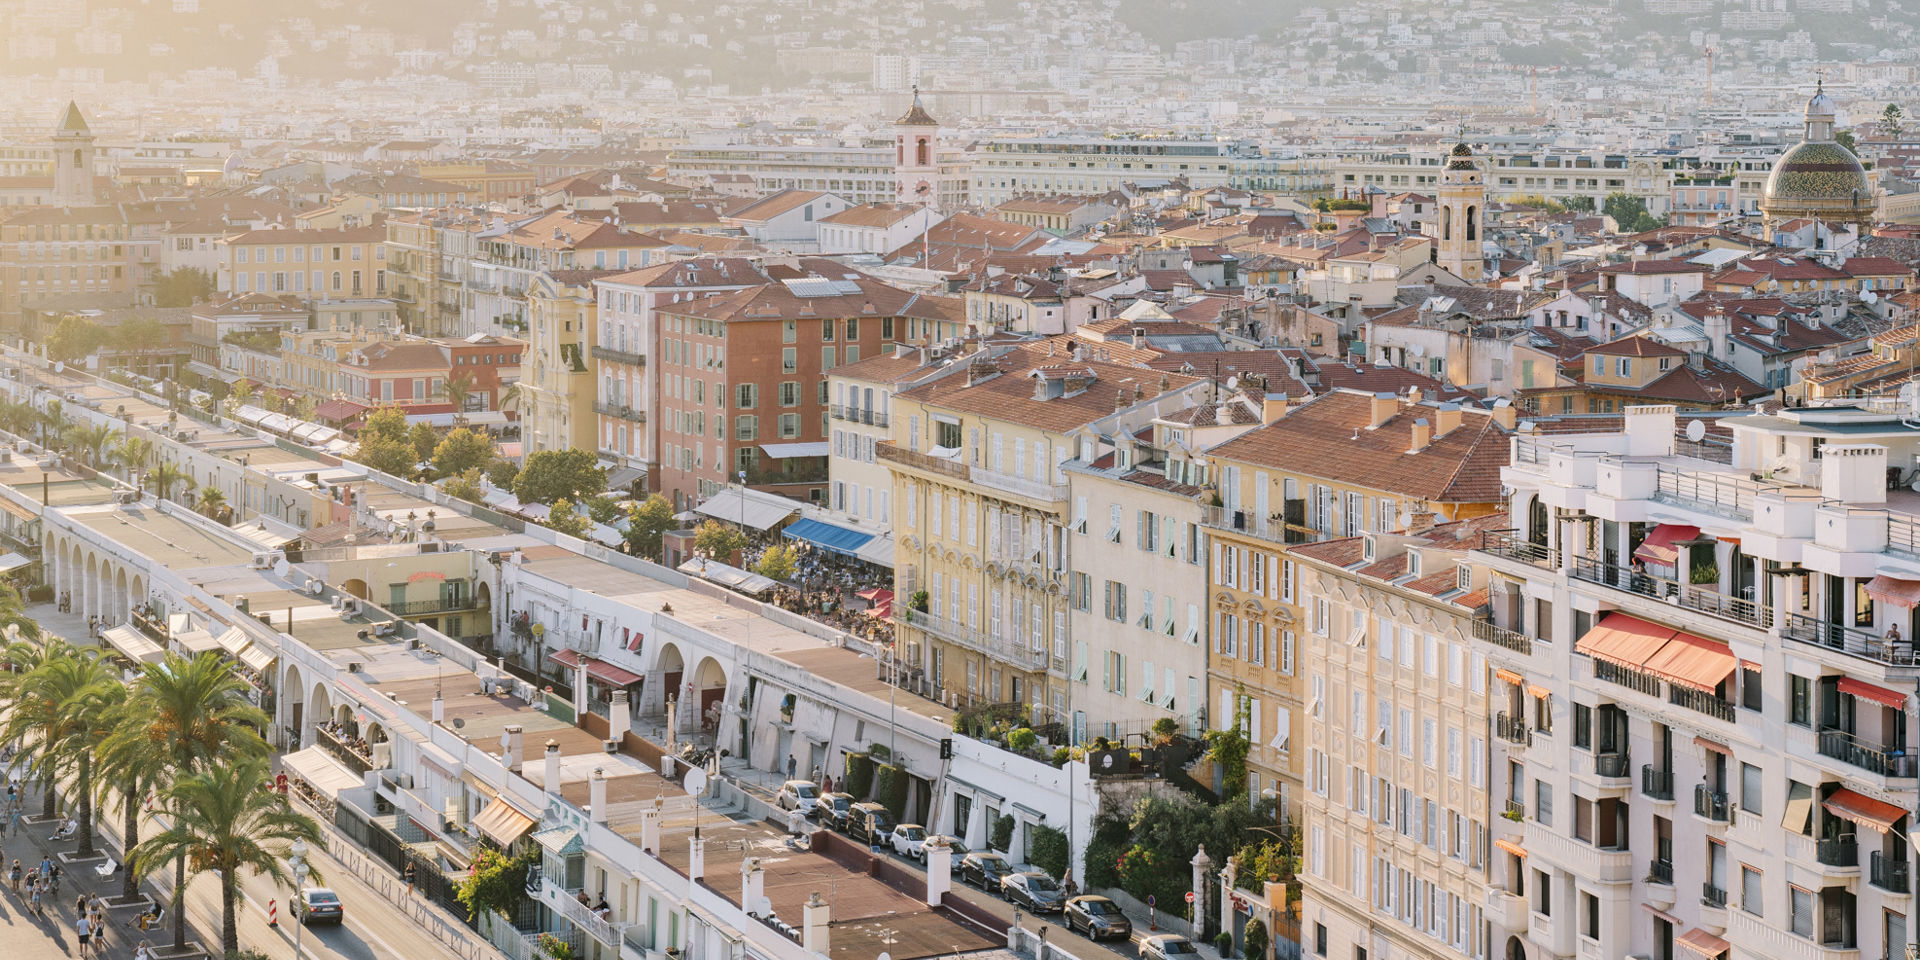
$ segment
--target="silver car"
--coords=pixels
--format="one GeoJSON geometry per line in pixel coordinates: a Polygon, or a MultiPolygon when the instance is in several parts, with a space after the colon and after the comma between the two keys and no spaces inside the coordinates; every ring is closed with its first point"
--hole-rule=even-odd
{"type": "Polygon", "coordinates": [[[1143,960],[1194,960],[1199,954],[1193,943],[1183,936],[1171,934],[1161,934],[1144,938],[1140,945],[1140,955],[1143,960]]]}
{"type": "Polygon", "coordinates": [[[821,795],[818,786],[810,781],[802,780],[790,780],[785,782],[777,793],[776,802],[781,810],[796,810],[805,815],[812,815],[821,795]]]}

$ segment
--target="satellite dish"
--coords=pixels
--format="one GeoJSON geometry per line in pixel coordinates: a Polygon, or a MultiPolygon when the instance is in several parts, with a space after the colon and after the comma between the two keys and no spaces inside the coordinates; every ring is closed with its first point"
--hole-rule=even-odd
{"type": "Polygon", "coordinates": [[[275,575],[282,578],[286,577],[290,570],[290,565],[286,559],[282,558],[275,562],[273,569],[275,575]]]}
{"type": "Polygon", "coordinates": [[[695,767],[689,769],[683,779],[683,787],[689,795],[698,796],[704,794],[707,785],[708,777],[706,773],[702,768],[695,767]]]}
{"type": "Polygon", "coordinates": [[[500,744],[503,750],[510,748],[511,744],[511,735],[505,732],[503,732],[500,737],[500,744]]]}
{"type": "Polygon", "coordinates": [[[755,907],[760,917],[768,917],[772,916],[772,907],[770,898],[766,896],[760,896],[756,902],[755,907]]]}
{"type": "Polygon", "coordinates": [[[1696,443],[1700,442],[1704,438],[1705,432],[1704,422],[1698,419],[1694,419],[1688,425],[1686,431],[1686,435],[1689,440],[1696,443]]]}
{"type": "Polygon", "coordinates": [[[451,725],[456,729],[462,729],[465,723],[463,718],[456,717],[451,720],[451,725]]]}
{"type": "Polygon", "coordinates": [[[63,361],[56,361],[53,366],[54,372],[59,373],[65,372],[64,371],[65,366],[63,361]]]}

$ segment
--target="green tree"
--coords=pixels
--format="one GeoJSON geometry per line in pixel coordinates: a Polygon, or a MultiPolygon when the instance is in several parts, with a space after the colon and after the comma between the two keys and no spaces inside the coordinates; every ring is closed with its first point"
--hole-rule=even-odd
{"type": "Polygon", "coordinates": [[[1561,203],[1566,210],[1591,213],[1595,206],[1594,199],[1587,195],[1575,195],[1564,199],[1561,203]]]}
{"type": "Polygon", "coordinates": [[[197,502],[197,510],[204,515],[215,520],[219,520],[223,509],[227,506],[225,496],[216,486],[208,485],[202,488],[199,494],[197,502]]]}
{"type": "Polygon", "coordinates": [[[164,308],[188,307],[211,299],[215,290],[214,277],[207,271],[192,267],[181,267],[158,277],[155,290],[155,305],[164,308]]]}
{"type": "Polygon", "coordinates": [[[1606,197],[1601,211],[1614,219],[1622,233],[1639,233],[1660,227],[1662,222],[1648,213],[1644,199],[1624,192],[1615,192],[1606,197]]]}
{"type": "Polygon", "coordinates": [[[574,503],[566,498],[561,498],[552,504],[546,525],[557,532],[573,537],[584,538],[590,529],[590,519],[578,512],[574,503]]]}
{"type": "Polygon", "coordinates": [[[793,577],[797,568],[797,551],[789,545],[774,544],[764,552],[754,566],[754,572],[773,580],[786,581],[793,577]]]}
{"type": "Polygon", "coordinates": [[[1884,108],[1880,116],[1880,123],[1883,130],[1889,137],[1899,137],[1904,119],[1904,113],[1901,107],[1894,103],[1889,102],[1884,108]]]}
{"type": "Polygon", "coordinates": [[[398,406],[388,405],[376,409],[367,416],[359,433],[360,438],[372,436],[385,440],[400,442],[407,440],[409,429],[405,414],[398,406]]]}
{"type": "Polygon", "coordinates": [[[1246,759],[1251,745],[1244,731],[1248,729],[1248,701],[1242,688],[1236,688],[1235,702],[1239,705],[1232,723],[1228,728],[1206,731],[1205,738],[1209,747],[1209,758],[1222,772],[1222,800],[1229,802],[1245,793],[1247,780],[1246,759]]]}
{"type": "MultiPolygon", "coordinates": [[[[0,636],[14,636],[37,642],[43,635],[37,622],[26,614],[23,599],[18,591],[9,583],[0,580],[0,636]]],[[[17,666],[22,662],[19,657],[8,656],[17,666]]],[[[0,691],[4,691],[4,686],[0,686],[0,691]]]]}
{"type": "Polygon", "coordinates": [[[708,520],[697,529],[695,540],[695,548],[702,556],[725,563],[735,551],[745,549],[748,542],[746,536],[737,530],[714,520],[708,520]]]}
{"type": "Polygon", "coordinates": [[[481,486],[482,472],[477,468],[472,468],[461,473],[448,477],[442,485],[442,489],[447,495],[474,503],[480,503],[484,496],[481,486]]]}
{"type": "Polygon", "coordinates": [[[243,377],[233,384],[227,396],[222,402],[222,408],[230,413],[239,408],[252,405],[256,399],[257,393],[254,383],[249,379],[243,377]]]}
{"type": "Polygon", "coordinates": [[[522,503],[535,502],[550,504],[562,498],[576,501],[604,492],[606,488],[606,472],[598,467],[596,455],[589,450],[573,449],[540,451],[527,456],[525,465],[513,481],[515,495],[522,503]]]}
{"type": "Polygon", "coordinates": [[[435,398],[447,400],[453,407],[453,423],[457,428],[466,422],[465,414],[468,400],[476,384],[476,377],[470,373],[463,373],[443,380],[434,389],[433,394],[435,398]]]}
{"type": "Polygon", "coordinates": [[[440,443],[440,437],[431,425],[423,421],[412,425],[408,432],[407,438],[414,451],[416,462],[431,461],[435,454],[440,443]]]}
{"type": "Polygon", "coordinates": [[[1266,960],[1266,954],[1269,943],[1269,937],[1263,920],[1256,918],[1249,921],[1243,932],[1243,951],[1250,960],[1266,960]]]}
{"type": "Polygon", "coordinates": [[[676,528],[672,503],[663,496],[655,492],[644,503],[630,504],[627,509],[628,526],[625,532],[625,545],[629,554],[657,561],[662,557],[663,533],[676,528]]]}
{"type": "Polygon", "coordinates": [[[540,854],[537,845],[513,857],[495,849],[483,847],[472,860],[468,878],[457,885],[456,896],[469,910],[469,921],[478,921],[482,916],[499,915],[513,916],[527,899],[527,873],[539,860],[540,854]]]}
{"type": "Polygon", "coordinates": [[[77,424],[67,429],[67,439],[70,446],[87,450],[89,464],[97,468],[105,464],[104,450],[114,440],[115,434],[112,428],[105,424],[81,425],[77,424]]]}
{"type": "Polygon", "coordinates": [[[1564,212],[1565,208],[1560,202],[1536,193],[1512,196],[1507,199],[1509,203],[1537,208],[1549,214],[1564,212]]]}
{"type": "MultiPolygon", "coordinates": [[[[113,702],[111,688],[120,685],[112,669],[94,648],[83,650],[61,643],[27,675],[11,685],[15,700],[0,726],[0,739],[26,744],[27,773],[49,785],[70,777],[74,782],[82,853],[92,854],[93,759],[98,740],[94,734],[113,702]]],[[[48,788],[44,795],[44,814],[53,814],[54,791],[48,788]]]]}
{"type": "Polygon", "coordinates": [[[132,352],[140,358],[145,372],[150,375],[153,367],[154,353],[165,347],[170,339],[165,326],[156,318],[143,316],[122,324],[110,334],[110,340],[120,350],[132,352]]]}
{"type": "Polygon", "coordinates": [[[521,469],[519,464],[511,460],[505,459],[498,459],[485,468],[485,472],[490,482],[497,488],[512,490],[516,479],[521,469]]]}
{"type": "Polygon", "coordinates": [[[192,478],[171,461],[162,461],[148,475],[146,479],[150,483],[160,499],[171,500],[174,488],[184,481],[190,482],[192,478]]]}
{"type": "Polygon", "coordinates": [[[81,317],[68,316],[61,319],[45,342],[48,359],[73,362],[92,354],[107,342],[107,331],[93,320],[81,317]]]}
{"type": "Polygon", "coordinates": [[[491,438],[484,433],[478,433],[461,426],[452,430],[440,440],[429,455],[435,470],[443,476],[449,476],[483,468],[491,462],[495,455],[495,447],[491,438]]]}
{"type": "Polygon", "coordinates": [[[413,474],[416,464],[414,447],[404,439],[395,440],[384,437],[376,433],[370,434],[364,429],[353,456],[356,461],[372,469],[395,477],[406,478],[413,474]]]}
{"type": "Polygon", "coordinates": [[[622,502],[617,496],[602,495],[589,498],[585,501],[588,517],[596,524],[610,525],[621,516],[622,502]]]}
{"type": "Polygon", "coordinates": [[[1065,832],[1056,828],[1042,825],[1034,828],[1029,859],[1032,864],[1057,880],[1065,877],[1071,866],[1070,846],[1065,832]]]}
{"type": "MultiPolygon", "coordinates": [[[[173,821],[170,828],[139,843],[129,857],[144,870],[169,860],[185,861],[194,875],[214,872],[219,883],[222,907],[222,952],[238,950],[236,904],[242,871],[256,873],[284,886],[292,882],[285,862],[291,843],[297,840],[317,845],[322,841],[319,828],[311,818],[293,809],[286,796],[269,789],[271,777],[266,758],[248,757],[177,777],[162,794],[163,802],[173,821]]],[[[177,891],[175,910],[185,907],[177,891]]],[[[316,871],[312,878],[317,882],[322,879],[316,871]]]]}
{"type": "MultiPolygon", "coordinates": [[[[129,717],[104,744],[103,753],[110,758],[125,754],[138,755],[123,762],[155,765],[168,781],[242,760],[266,758],[271,750],[259,732],[271,722],[267,714],[247,701],[245,685],[217,653],[205,653],[188,660],[173,655],[160,662],[145,664],[129,691],[129,717]]],[[[186,939],[182,898],[187,887],[185,858],[175,858],[174,948],[184,951],[186,939]]],[[[144,861],[129,857],[128,870],[135,883],[158,865],[159,859],[144,861]]]]}

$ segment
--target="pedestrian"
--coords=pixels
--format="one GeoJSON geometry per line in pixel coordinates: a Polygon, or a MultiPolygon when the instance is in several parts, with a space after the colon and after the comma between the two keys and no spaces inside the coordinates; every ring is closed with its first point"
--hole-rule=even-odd
{"type": "Polygon", "coordinates": [[[404,874],[410,896],[415,893],[416,871],[415,865],[412,861],[408,861],[405,867],[404,874]]]}
{"type": "Polygon", "coordinates": [[[56,864],[49,864],[47,868],[42,874],[48,878],[50,892],[54,895],[58,894],[59,885],[62,873],[61,868],[56,864]]]}
{"type": "Polygon", "coordinates": [[[31,880],[29,880],[28,887],[29,891],[28,896],[30,908],[36,916],[41,915],[41,891],[39,885],[31,880]]]}
{"type": "Polygon", "coordinates": [[[75,926],[78,945],[78,953],[83,956],[87,953],[91,930],[91,922],[86,915],[82,914],[75,920],[75,926]]]}
{"type": "Polygon", "coordinates": [[[795,757],[790,754],[786,763],[786,767],[787,779],[793,779],[797,768],[797,761],[795,757]]]}
{"type": "Polygon", "coordinates": [[[20,860],[15,859],[10,872],[9,877],[14,892],[17,896],[20,892],[20,888],[23,876],[22,866],[20,860]]]}
{"type": "Polygon", "coordinates": [[[134,960],[151,960],[150,941],[142,940],[135,953],[134,960]]]}

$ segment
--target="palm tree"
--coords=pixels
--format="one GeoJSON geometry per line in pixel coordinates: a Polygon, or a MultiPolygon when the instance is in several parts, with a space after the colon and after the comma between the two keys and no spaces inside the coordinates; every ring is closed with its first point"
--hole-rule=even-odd
{"type": "MultiPolygon", "coordinates": [[[[291,880],[284,861],[292,841],[321,842],[320,830],[312,818],[293,809],[285,796],[267,788],[270,778],[267,758],[252,757],[179,776],[162,795],[173,825],[135,847],[130,857],[141,871],[168,860],[191,864],[195,875],[215,871],[220,887],[222,907],[222,956],[233,956],[239,948],[235,907],[242,870],[250,870],[285,885],[291,880]]],[[[185,887],[183,882],[174,892],[176,918],[181,913],[185,887]]]]}
{"type": "MultiPolygon", "coordinates": [[[[215,653],[204,653],[190,660],[175,656],[145,665],[131,687],[128,720],[105,745],[104,754],[117,758],[139,753],[142,759],[123,762],[154,765],[164,777],[177,778],[268,756],[270,748],[258,732],[271,722],[267,714],[247,701],[245,685],[215,653]]],[[[186,943],[183,912],[176,907],[174,914],[174,948],[184,951],[186,943]]],[[[129,864],[135,883],[167,857],[129,864]]],[[[175,897],[186,888],[186,860],[175,859],[175,897]]]]}
{"type": "Polygon", "coordinates": [[[435,388],[434,397],[448,400],[454,408],[452,422],[455,427],[463,426],[466,421],[465,412],[468,399],[476,383],[476,377],[470,372],[441,381],[435,388]]]}
{"type": "MultiPolygon", "coordinates": [[[[132,850],[138,843],[142,798],[164,785],[169,771],[165,752],[151,749],[145,738],[143,707],[123,685],[122,695],[114,722],[100,744],[97,802],[103,805],[117,801],[122,817],[122,850],[132,850]]],[[[123,870],[122,901],[131,901],[139,896],[140,876],[135,870],[123,870]]]]}
{"type": "Polygon", "coordinates": [[[68,424],[68,419],[64,412],[62,403],[58,400],[48,400],[44,408],[35,415],[41,430],[42,444],[49,442],[53,437],[60,436],[68,424]]]}
{"type": "Polygon", "coordinates": [[[113,440],[114,433],[111,427],[105,424],[90,425],[75,425],[67,429],[67,438],[73,446],[84,448],[90,452],[89,464],[97,468],[102,462],[103,449],[113,440]]]}
{"type": "Polygon", "coordinates": [[[218,519],[219,510],[226,505],[225,496],[216,486],[208,485],[201,489],[198,499],[198,510],[210,518],[218,519]]]}
{"type": "Polygon", "coordinates": [[[82,854],[91,854],[92,776],[92,735],[109,688],[120,685],[110,665],[104,661],[97,650],[68,647],[50,652],[33,670],[13,683],[14,703],[4,720],[0,720],[0,739],[30,744],[28,771],[47,784],[43,812],[50,817],[55,812],[53,784],[70,772],[76,782],[74,797],[79,806],[82,854]]]}
{"type": "MultiPolygon", "coordinates": [[[[29,641],[40,641],[43,632],[36,621],[25,613],[25,602],[18,590],[8,583],[0,582],[0,635],[13,635],[29,641]]],[[[22,661],[18,656],[8,656],[17,667],[22,661]]],[[[9,654],[13,653],[10,645],[9,654]]]]}
{"type": "Polygon", "coordinates": [[[191,483],[191,476],[170,461],[162,461],[148,474],[148,479],[156,488],[159,498],[165,500],[171,499],[174,487],[184,481],[191,483]]]}
{"type": "Polygon", "coordinates": [[[500,396],[499,401],[499,409],[504,410],[518,407],[522,399],[522,393],[519,383],[515,382],[507,386],[500,396]]]}
{"type": "Polygon", "coordinates": [[[121,441],[113,451],[114,459],[126,468],[128,482],[135,482],[137,473],[151,457],[154,443],[148,438],[123,435],[121,441]]]}
{"type": "Polygon", "coordinates": [[[37,413],[29,402],[0,401],[0,426],[19,437],[25,437],[38,421],[37,413]]]}

